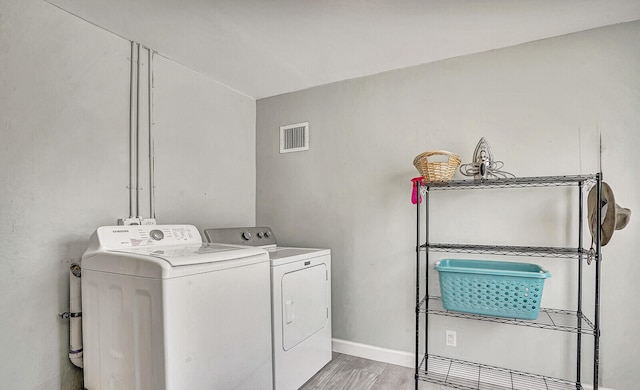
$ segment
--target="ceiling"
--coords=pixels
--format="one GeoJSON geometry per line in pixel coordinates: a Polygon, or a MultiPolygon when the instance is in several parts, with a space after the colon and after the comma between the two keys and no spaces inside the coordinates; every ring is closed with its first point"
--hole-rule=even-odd
{"type": "Polygon", "coordinates": [[[412,66],[458,56],[485,51],[608,25],[640,19],[640,0],[634,0],[60,0],[45,0],[68,12],[127,39],[138,42],[245,95],[258,99],[329,83],[412,66]]]}

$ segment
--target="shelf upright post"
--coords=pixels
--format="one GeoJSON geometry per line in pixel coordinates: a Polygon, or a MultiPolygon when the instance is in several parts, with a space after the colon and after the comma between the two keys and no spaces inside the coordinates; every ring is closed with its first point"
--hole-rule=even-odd
{"type": "MultiPolygon", "coordinates": [[[[593,381],[593,389],[598,390],[599,386],[599,357],[600,321],[600,291],[601,253],[601,230],[600,225],[602,220],[601,209],[602,193],[601,189],[602,179],[602,174],[600,171],[596,176],[597,195],[596,218],[597,224],[595,242],[595,302],[594,325],[594,358],[593,381]]],[[[615,205],[609,205],[609,207],[615,207],[615,205]]]]}
{"type": "Polygon", "coordinates": [[[427,185],[424,198],[425,204],[425,253],[425,287],[424,291],[425,301],[425,323],[424,327],[425,339],[425,346],[424,350],[425,362],[425,370],[428,370],[429,366],[428,355],[428,345],[429,305],[429,251],[430,242],[429,239],[429,227],[430,223],[429,204],[429,200],[430,186],[427,185]]]}
{"type": "Polygon", "coordinates": [[[416,316],[415,321],[416,332],[415,339],[415,375],[414,373],[415,390],[418,390],[419,376],[419,365],[420,361],[419,354],[419,327],[420,305],[420,212],[421,184],[419,180],[415,183],[417,187],[416,210],[416,276],[416,301],[415,312],[416,316]]]}
{"type": "Polygon", "coordinates": [[[583,188],[584,182],[579,180],[578,189],[578,206],[579,210],[578,227],[578,291],[577,314],[577,348],[576,381],[577,385],[581,386],[581,379],[582,329],[583,305],[582,296],[583,292],[583,228],[582,230],[584,214],[583,216],[583,188]]]}

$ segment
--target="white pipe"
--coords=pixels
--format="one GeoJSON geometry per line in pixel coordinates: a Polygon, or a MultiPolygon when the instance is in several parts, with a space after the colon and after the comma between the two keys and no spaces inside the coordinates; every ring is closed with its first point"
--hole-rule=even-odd
{"type": "Polygon", "coordinates": [[[83,368],[83,350],[82,327],[82,319],[81,314],[82,310],[81,295],[81,275],[80,266],[74,262],[69,269],[70,287],[70,338],[69,357],[72,363],[79,368],[83,368]]]}
{"type": "Polygon", "coordinates": [[[129,125],[130,149],[129,163],[130,161],[129,184],[129,218],[134,218],[137,214],[138,211],[133,209],[137,202],[137,182],[134,181],[137,167],[135,165],[137,160],[135,155],[137,135],[136,122],[136,118],[137,114],[134,109],[134,101],[136,93],[135,72],[134,67],[137,61],[135,57],[135,42],[131,41],[131,53],[130,57],[131,61],[130,72],[130,121],[129,125]]]}
{"type": "Polygon", "coordinates": [[[136,169],[135,173],[136,193],[136,201],[135,216],[141,219],[140,208],[140,201],[139,197],[141,188],[139,180],[140,174],[139,164],[140,134],[139,130],[140,128],[140,75],[141,61],[140,54],[141,46],[138,42],[137,47],[137,61],[136,78],[137,82],[136,93],[136,131],[135,163],[136,169]]]}
{"type": "Polygon", "coordinates": [[[153,51],[148,47],[148,113],[149,145],[149,180],[150,202],[150,211],[149,218],[155,219],[155,194],[154,171],[154,148],[152,127],[153,121],[152,115],[153,111],[152,89],[153,85],[153,51]]]}

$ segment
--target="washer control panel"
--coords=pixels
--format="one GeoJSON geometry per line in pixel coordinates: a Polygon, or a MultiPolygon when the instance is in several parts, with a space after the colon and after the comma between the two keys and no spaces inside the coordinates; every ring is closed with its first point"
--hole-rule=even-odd
{"type": "Polygon", "coordinates": [[[98,228],[96,234],[101,247],[108,249],[123,249],[136,247],[157,246],[163,246],[185,244],[198,244],[202,243],[202,239],[196,227],[191,225],[128,225],[124,226],[107,226],[98,228]]]}
{"type": "Polygon", "coordinates": [[[204,232],[207,241],[213,243],[219,243],[239,245],[256,246],[276,245],[276,240],[271,228],[269,227],[238,227],[236,228],[219,228],[205,229],[204,232]]]}

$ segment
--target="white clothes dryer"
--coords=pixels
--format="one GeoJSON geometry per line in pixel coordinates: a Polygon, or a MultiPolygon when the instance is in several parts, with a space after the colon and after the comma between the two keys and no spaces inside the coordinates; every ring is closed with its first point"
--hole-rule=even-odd
{"type": "Polygon", "coordinates": [[[84,385],[86,389],[272,389],[271,320],[269,292],[270,262],[264,249],[215,244],[204,244],[196,227],[189,225],[101,226],[91,237],[88,249],[82,257],[82,291],[84,358],[84,385]]]}
{"type": "Polygon", "coordinates": [[[332,359],[331,334],[331,251],[327,249],[279,247],[272,229],[265,227],[243,227],[236,228],[204,229],[205,236],[209,242],[219,243],[240,244],[267,249],[271,264],[271,294],[273,357],[273,370],[274,390],[297,390],[332,359]]]}

